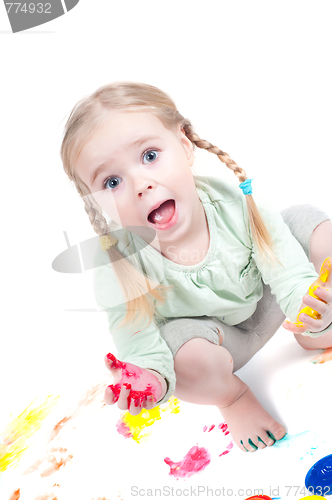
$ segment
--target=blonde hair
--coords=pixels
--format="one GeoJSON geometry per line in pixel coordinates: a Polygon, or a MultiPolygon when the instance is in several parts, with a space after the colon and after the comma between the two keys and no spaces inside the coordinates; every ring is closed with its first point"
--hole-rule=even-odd
{"type": "MultiPolygon", "coordinates": [[[[110,235],[110,226],[102,214],[101,208],[93,198],[90,190],[75,171],[75,162],[84,146],[95,132],[109,111],[116,109],[121,110],[148,111],[154,113],[167,129],[174,130],[179,123],[187,137],[194,145],[217,155],[219,159],[231,169],[241,183],[247,179],[246,172],[231,159],[228,154],[217,147],[199,137],[193,130],[191,123],[178,112],[174,103],[167,94],[155,87],[145,84],[129,82],[116,82],[101,87],[92,94],[79,101],[72,110],[66,123],[61,148],[61,157],[66,174],[74,183],[83,201],[93,229],[99,236],[110,235]]],[[[116,246],[111,246],[107,252],[126,299],[127,313],[119,327],[133,321],[135,325],[145,317],[151,322],[155,314],[161,318],[156,309],[154,301],[165,302],[165,294],[171,287],[154,283],[147,275],[140,271],[122,257],[116,246]]],[[[248,211],[250,227],[253,238],[261,255],[275,258],[272,251],[272,240],[254,201],[251,195],[245,195],[248,211]]]]}

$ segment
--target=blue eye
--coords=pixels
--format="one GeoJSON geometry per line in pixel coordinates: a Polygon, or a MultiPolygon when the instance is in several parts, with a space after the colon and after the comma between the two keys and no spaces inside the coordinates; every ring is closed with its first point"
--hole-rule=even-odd
{"type": "Polygon", "coordinates": [[[143,155],[143,163],[148,163],[152,162],[156,160],[158,156],[158,150],[153,149],[155,150],[150,150],[145,152],[143,155]]]}
{"type": "Polygon", "coordinates": [[[104,188],[107,189],[113,189],[117,187],[121,183],[115,184],[113,183],[121,178],[117,177],[111,177],[107,179],[106,180],[104,183],[104,188]]]}

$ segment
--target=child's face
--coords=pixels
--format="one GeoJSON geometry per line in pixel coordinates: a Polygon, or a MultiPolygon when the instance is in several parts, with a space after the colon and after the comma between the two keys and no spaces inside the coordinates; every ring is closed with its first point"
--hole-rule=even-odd
{"type": "Polygon", "coordinates": [[[76,172],[90,189],[99,205],[114,221],[124,227],[131,226],[142,226],[155,228],[159,241],[173,242],[184,238],[194,225],[193,214],[197,214],[199,200],[191,168],[194,162],[193,149],[192,144],[182,131],[179,125],[175,131],[168,130],[152,112],[128,112],[112,111],[82,150],[75,165],[76,172]],[[174,202],[169,201],[149,218],[149,214],[165,200],[174,200],[174,202]]]}

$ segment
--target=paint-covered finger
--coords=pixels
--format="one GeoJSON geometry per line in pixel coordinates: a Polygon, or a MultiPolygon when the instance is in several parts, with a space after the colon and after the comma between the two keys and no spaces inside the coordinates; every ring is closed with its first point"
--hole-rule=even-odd
{"type": "Polygon", "coordinates": [[[328,304],[332,303],[332,292],[330,288],[326,287],[318,287],[315,292],[316,296],[319,297],[320,300],[322,304],[328,304]]]}
{"type": "Polygon", "coordinates": [[[306,331],[306,324],[305,326],[302,322],[298,321],[295,323],[293,323],[287,320],[285,320],[282,325],[285,329],[293,333],[294,334],[300,334],[306,331]]]}
{"type": "Polygon", "coordinates": [[[131,396],[130,405],[128,410],[131,415],[137,415],[140,413],[143,408],[143,399],[139,393],[141,391],[131,391],[131,396]]]}
{"type": "Polygon", "coordinates": [[[104,359],[106,367],[112,372],[113,376],[115,376],[123,367],[123,363],[116,358],[112,353],[108,353],[105,357],[104,359]]]}
{"type": "Polygon", "coordinates": [[[112,405],[117,402],[120,390],[116,387],[114,385],[110,385],[106,388],[104,396],[104,400],[106,404],[112,405]]]}
{"type": "Polygon", "coordinates": [[[146,396],[146,398],[143,404],[143,407],[148,410],[152,409],[155,405],[156,407],[156,401],[152,393],[147,393],[146,396]]]}
{"type": "Polygon", "coordinates": [[[303,313],[299,315],[300,322],[301,320],[306,326],[306,330],[308,330],[314,333],[320,331],[324,329],[324,325],[322,320],[320,319],[315,319],[303,313]]]}
{"type": "Polygon", "coordinates": [[[319,281],[324,284],[324,283],[328,283],[332,286],[332,257],[327,257],[324,261],[321,267],[319,275],[319,281]]]}
{"type": "MultiPolygon", "coordinates": [[[[319,298],[317,299],[309,295],[307,295],[303,298],[303,302],[308,306],[308,310],[312,309],[313,310],[320,315],[324,314],[325,313],[327,309],[327,305],[325,301],[324,301],[319,298]]],[[[322,290],[318,288],[315,292],[317,295],[317,291],[322,290]]],[[[303,310],[303,312],[305,312],[308,314],[308,312],[303,310]]],[[[310,314],[309,314],[310,317],[312,315],[310,314]]],[[[316,316],[318,315],[313,315],[316,316]]]]}
{"type": "Polygon", "coordinates": [[[129,409],[131,398],[131,384],[128,383],[124,383],[121,387],[120,392],[117,403],[119,408],[122,410],[126,410],[129,409]]]}

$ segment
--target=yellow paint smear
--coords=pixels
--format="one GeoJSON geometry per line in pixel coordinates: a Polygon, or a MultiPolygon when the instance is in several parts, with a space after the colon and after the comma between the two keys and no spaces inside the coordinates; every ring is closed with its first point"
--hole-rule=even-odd
{"type": "Polygon", "coordinates": [[[180,412],[179,400],[172,396],[169,400],[167,405],[165,408],[161,409],[159,405],[150,410],[142,409],[139,415],[132,415],[127,411],[123,414],[120,420],[120,425],[118,425],[118,429],[124,426],[130,432],[132,439],[139,443],[146,441],[151,434],[151,432],[145,432],[145,428],[152,426],[156,421],[161,419],[161,413],[168,411],[171,413],[175,414],[180,412]]]}
{"type": "Polygon", "coordinates": [[[17,417],[10,421],[10,422],[0,436],[0,473],[5,471],[10,466],[17,465],[23,453],[28,447],[28,441],[34,433],[38,431],[40,428],[44,419],[48,416],[59,398],[60,397],[48,396],[42,404],[34,408],[31,408],[35,400],[17,417]]]}

